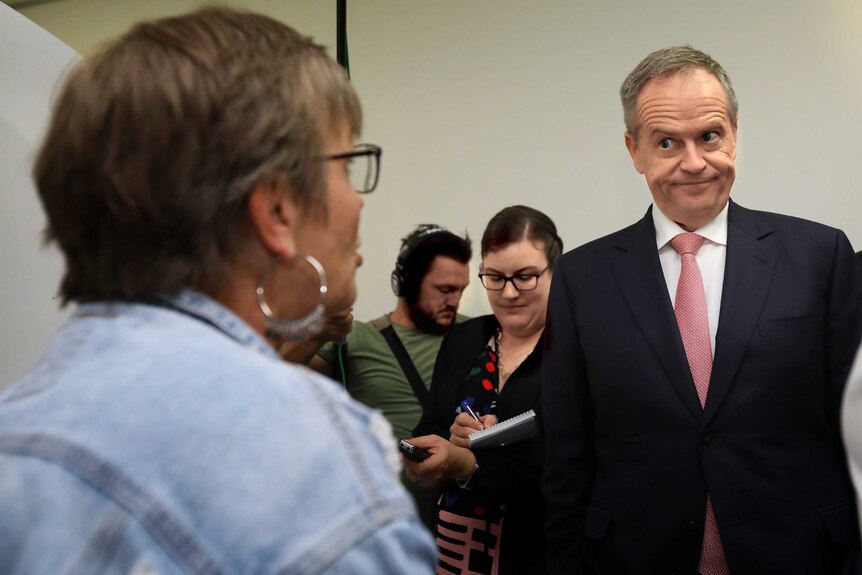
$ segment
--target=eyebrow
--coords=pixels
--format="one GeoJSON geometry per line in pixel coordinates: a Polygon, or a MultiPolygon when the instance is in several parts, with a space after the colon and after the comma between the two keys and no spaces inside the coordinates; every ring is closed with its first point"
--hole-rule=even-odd
{"type": "MultiPolygon", "coordinates": [[[[648,138],[654,138],[660,136],[663,138],[667,137],[668,138],[676,139],[680,137],[680,132],[661,128],[651,128],[647,130],[648,138]]],[[[725,132],[726,128],[721,121],[711,121],[703,127],[692,132],[698,135],[715,131],[716,132],[725,132]]]]}
{"type": "Polygon", "coordinates": [[[654,128],[650,128],[646,131],[648,138],[653,138],[658,136],[669,137],[676,137],[677,133],[670,130],[660,128],[656,128],[652,127],[654,128]]]}

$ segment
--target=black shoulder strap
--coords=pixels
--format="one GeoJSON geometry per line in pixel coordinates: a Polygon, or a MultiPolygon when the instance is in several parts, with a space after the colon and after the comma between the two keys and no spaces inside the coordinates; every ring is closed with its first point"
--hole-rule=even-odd
{"type": "Polygon", "coordinates": [[[428,391],[402,343],[395,332],[393,327],[390,325],[379,331],[387,342],[408,380],[420,405],[424,408],[428,400],[428,391]]]}

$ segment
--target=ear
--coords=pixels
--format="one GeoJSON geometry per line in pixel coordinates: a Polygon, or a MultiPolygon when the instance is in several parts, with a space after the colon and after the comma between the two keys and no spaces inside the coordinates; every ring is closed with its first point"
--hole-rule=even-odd
{"type": "Polygon", "coordinates": [[[736,159],[738,139],[738,116],[737,119],[733,122],[732,126],[733,144],[733,150],[732,157],[734,161],[736,159]]]}
{"type": "Polygon", "coordinates": [[[296,206],[290,201],[283,178],[269,178],[256,184],[248,199],[248,211],[254,233],[266,250],[272,254],[280,256],[284,259],[289,259],[295,252],[295,241],[296,225],[299,220],[296,206]]]}
{"type": "Polygon", "coordinates": [[[630,132],[626,131],[624,136],[626,148],[627,148],[633,161],[634,166],[638,173],[642,174],[645,172],[639,162],[639,156],[636,138],[630,132]]]}

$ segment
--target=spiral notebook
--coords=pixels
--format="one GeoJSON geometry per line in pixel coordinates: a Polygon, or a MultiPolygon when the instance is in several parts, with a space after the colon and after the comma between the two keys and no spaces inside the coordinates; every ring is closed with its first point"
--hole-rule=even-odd
{"type": "Polygon", "coordinates": [[[470,448],[485,448],[502,447],[535,436],[538,431],[535,413],[532,409],[526,412],[488,427],[469,436],[470,448]]]}

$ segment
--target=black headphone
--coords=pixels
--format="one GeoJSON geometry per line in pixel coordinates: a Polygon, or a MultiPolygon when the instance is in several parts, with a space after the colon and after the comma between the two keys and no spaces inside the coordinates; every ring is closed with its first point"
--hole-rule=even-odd
{"type": "Polygon", "coordinates": [[[426,224],[418,227],[408,238],[402,245],[396,260],[395,268],[391,275],[391,287],[394,294],[399,297],[404,297],[404,289],[406,278],[406,266],[413,251],[430,236],[435,234],[447,232],[449,231],[439,226],[426,224]]]}

